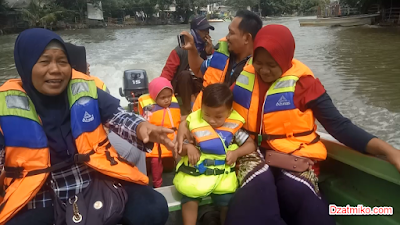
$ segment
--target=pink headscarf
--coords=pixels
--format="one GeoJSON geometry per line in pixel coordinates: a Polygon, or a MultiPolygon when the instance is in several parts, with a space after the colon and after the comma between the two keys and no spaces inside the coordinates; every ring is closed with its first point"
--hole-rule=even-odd
{"type": "Polygon", "coordinates": [[[170,81],[167,79],[163,77],[158,77],[154,79],[149,83],[149,93],[151,98],[155,101],[158,95],[163,89],[168,88],[172,90],[173,93],[173,88],[170,81]]]}

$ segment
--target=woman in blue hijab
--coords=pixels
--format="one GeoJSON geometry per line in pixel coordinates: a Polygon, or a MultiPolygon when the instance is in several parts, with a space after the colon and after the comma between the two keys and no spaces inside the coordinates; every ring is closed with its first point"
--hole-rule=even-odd
{"type": "MultiPolygon", "coordinates": [[[[4,165],[6,177],[16,171],[10,169],[22,168],[22,175],[25,171],[23,157],[17,158],[12,150],[19,144],[13,140],[23,137],[40,137],[41,131],[45,134],[41,139],[47,139],[51,166],[66,163],[64,167],[51,172],[47,180],[57,197],[64,202],[75,195],[85,190],[99,172],[83,163],[78,163],[74,159],[80,148],[75,142],[78,137],[74,138],[74,126],[82,121],[84,123],[98,120],[112,131],[142,151],[151,151],[154,142],[161,143],[172,149],[173,144],[166,135],[174,131],[149,124],[144,119],[126,111],[120,107],[118,99],[97,88],[97,103],[100,118],[96,118],[85,111],[84,118],[76,120],[71,112],[74,105],[70,107],[68,97],[68,86],[72,78],[71,59],[66,50],[63,40],[56,34],[48,30],[35,28],[27,30],[21,33],[16,40],[14,52],[15,65],[22,81],[22,87],[28,97],[25,102],[20,98],[14,98],[19,101],[11,101],[10,93],[14,93],[9,83],[18,84],[18,80],[10,80],[0,87],[0,166],[4,165]],[[30,117],[23,111],[19,111],[21,115],[10,116],[11,108],[17,108],[36,112],[40,119],[42,129],[36,124],[36,129],[29,130],[32,126],[18,126],[17,122],[30,117]],[[16,163],[21,163],[21,167],[10,167],[16,163]]],[[[128,195],[122,222],[126,224],[165,224],[168,217],[168,208],[165,198],[149,186],[126,182],[125,189],[128,195]]],[[[50,191],[45,184],[36,195],[29,197],[27,202],[16,203],[21,205],[15,207],[1,198],[0,211],[0,224],[23,225],[54,224],[53,199],[50,191]],[[10,211],[9,207],[16,208],[10,211]]],[[[8,186],[3,185],[4,199],[9,198],[7,194],[14,181],[18,184],[19,177],[15,177],[8,186]]],[[[32,165],[36,162],[27,162],[32,165]]],[[[44,140],[34,140],[39,142],[44,140]]]]}

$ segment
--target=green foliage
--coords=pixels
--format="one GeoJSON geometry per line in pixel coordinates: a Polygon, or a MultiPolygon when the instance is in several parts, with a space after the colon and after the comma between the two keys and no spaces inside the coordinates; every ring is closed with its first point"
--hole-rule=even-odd
{"type": "MultiPolygon", "coordinates": [[[[120,18],[128,15],[135,16],[137,12],[143,11],[146,15],[146,19],[150,17],[158,11],[168,10],[171,4],[175,4],[176,8],[176,12],[173,14],[177,17],[182,16],[186,22],[188,22],[190,15],[199,13],[199,9],[206,6],[209,2],[214,2],[214,0],[88,0],[35,0],[30,3],[28,7],[22,10],[23,18],[32,26],[48,26],[60,20],[71,22],[75,21],[75,19],[80,19],[79,22],[83,22],[85,20],[85,16],[87,9],[87,2],[92,3],[95,5],[101,3],[104,17],[120,18]]],[[[5,0],[0,0],[0,12],[10,10],[6,7],[5,0]]]]}
{"type": "MultiPolygon", "coordinates": [[[[49,0],[52,2],[57,5],[64,7],[66,9],[70,10],[74,12],[74,14],[79,15],[80,21],[81,22],[83,22],[85,18],[85,13],[87,9],[87,5],[88,1],[86,0],[49,0]]],[[[93,0],[90,2],[95,3],[99,2],[99,0],[93,0]]]]}
{"type": "Polygon", "coordinates": [[[0,13],[5,12],[7,12],[9,10],[8,6],[5,1],[6,0],[0,0],[0,13]]]}
{"type": "Polygon", "coordinates": [[[248,5],[254,9],[258,7],[258,3],[262,10],[262,14],[270,16],[271,15],[277,15],[299,13],[304,13],[308,14],[316,11],[316,7],[320,0],[227,0],[226,5],[230,6],[237,10],[240,9],[246,9],[248,5]]]}
{"type": "MultiPolygon", "coordinates": [[[[228,6],[230,6],[236,10],[245,9],[249,6],[252,7],[258,4],[259,0],[227,0],[225,4],[228,6]]],[[[267,0],[263,0],[265,1],[267,0]]]]}
{"type": "Polygon", "coordinates": [[[31,27],[45,27],[50,26],[54,24],[61,18],[66,14],[68,13],[68,10],[52,2],[45,4],[44,0],[39,0],[35,1],[31,1],[27,8],[26,9],[22,9],[22,17],[28,22],[31,27]]]}

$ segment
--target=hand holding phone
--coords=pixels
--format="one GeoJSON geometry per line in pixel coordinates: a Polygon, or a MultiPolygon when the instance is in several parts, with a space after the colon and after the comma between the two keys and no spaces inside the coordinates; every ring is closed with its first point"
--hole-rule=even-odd
{"type": "Polygon", "coordinates": [[[178,43],[179,47],[181,48],[185,46],[185,40],[184,35],[180,34],[181,35],[177,35],[178,43]]]}
{"type": "Polygon", "coordinates": [[[186,31],[183,31],[177,36],[178,42],[179,47],[186,50],[197,50],[195,46],[194,40],[193,36],[186,31]]]}

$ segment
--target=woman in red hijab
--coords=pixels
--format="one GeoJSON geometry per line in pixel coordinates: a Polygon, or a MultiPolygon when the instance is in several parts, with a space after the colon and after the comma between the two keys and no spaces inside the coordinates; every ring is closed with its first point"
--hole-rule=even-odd
{"type": "Polygon", "coordinates": [[[400,151],[358,127],[339,113],[319,80],[307,66],[294,58],[295,42],[292,34],[288,28],[282,25],[267,25],[258,32],[254,42],[253,62],[244,68],[233,89],[234,97],[234,109],[240,113],[246,120],[245,128],[257,141],[260,149],[259,157],[255,156],[239,158],[239,175],[241,185],[230,203],[226,223],[230,225],[243,224],[261,225],[268,224],[308,224],[335,224],[334,218],[329,216],[328,206],[321,196],[318,186],[318,162],[326,159],[327,151],[316,132],[315,118],[319,121],[329,134],[345,145],[360,152],[386,156],[395,167],[400,171],[400,151]]]}

